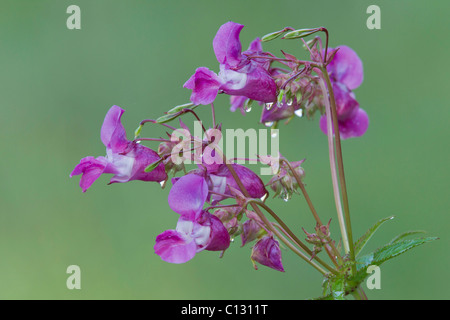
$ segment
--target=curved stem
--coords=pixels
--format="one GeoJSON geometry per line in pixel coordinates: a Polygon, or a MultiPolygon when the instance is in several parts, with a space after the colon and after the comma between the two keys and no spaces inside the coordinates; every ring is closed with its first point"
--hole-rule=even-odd
{"type": "Polygon", "coordinates": [[[134,142],[147,141],[164,142],[171,142],[170,140],[161,138],[137,138],[133,140],[134,142]]]}
{"type": "MultiPolygon", "coordinates": [[[[305,254],[300,251],[281,234],[270,222],[265,216],[260,209],[257,204],[252,202],[250,204],[256,213],[260,218],[275,235],[288,247],[296,254],[301,258],[311,265],[317,270],[324,275],[327,273],[327,272],[314,262],[309,259],[305,254]]],[[[248,192],[231,164],[230,164],[221,150],[217,149],[215,150],[220,153],[224,162],[235,180],[244,196],[248,198],[251,198],[248,192]]],[[[330,266],[330,271],[332,270],[336,273],[330,266]]]]}
{"type": "Polygon", "coordinates": [[[336,168],[335,150],[334,147],[333,134],[331,108],[328,98],[328,92],[324,84],[323,80],[319,81],[324,97],[324,102],[326,110],[327,124],[327,132],[329,151],[330,166],[332,179],[333,190],[339,225],[341,232],[345,253],[349,253],[350,249],[345,222],[345,219],[343,214],[340,196],[340,192],[339,185],[336,168]]]}
{"type": "MultiPolygon", "coordinates": [[[[264,203],[258,200],[253,200],[253,199],[247,202],[250,203],[255,203],[265,209],[280,225],[289,235],[290,238],[303,249],[306,253],[312,257],[313,257],[313,253],[289,228],[275,213],[273,210],[264,203]]],[[[336,270],[332,269],[329,265],[316,256],[316,257],[313,258],[316,260],[323,266],[333,273],[336,274],[336,270]]],[[[331,261],[335,262],[334,256],[330,255],[329,254],[331,261]]],[[[335,267],[338,267],[337,263],[335,267]]]]}
{"type": "Polygon", "coordinates": [[[156,120],[150,119],[145,119],[140,122],[140,126],[142,126],[146,123],[148,122],[152,123],[156,123],[160,125],[164,126],[172,130],[176,130],[176,128],[167,124],[163,123],[156,122],[156,120]]]}
{"type": "MultiPolygon", "coordinates": [[[[305,187],[297,173],[291,165],[286,159],[282,159],[280,160],[286,163],[288,167],[292,173],[303,194],[314,217],[317,223],[321,226],[323,225],[323,224],[318,215],[307,192],[305,187]]],[[[333,242],[332,242],[329,244],[335,256],[334,258],[327,250],[327,252],[333,262],[335,262],[335,258],[336,256],[341,263],[342,263],[342,258],[335,246],[333,242]]],[[[337,266],[336,262],[335,265],[337,266]]]]}

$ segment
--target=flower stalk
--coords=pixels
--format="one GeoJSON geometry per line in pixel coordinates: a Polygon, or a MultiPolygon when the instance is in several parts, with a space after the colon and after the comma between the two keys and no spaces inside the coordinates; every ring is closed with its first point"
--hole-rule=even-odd
{"type": "MultiPolygon", "coordinates": [[[[333,124],[335,139],[337,164],[339,176],[340,186],[341,187],[345,221],[347,233],[348,243],[349,256],[351,261],[355,261],[355,256],[353,244],[353,238],[350,215],[347,191],[344,170],[341,142],[338,118],[337,115],[337,111],[335,99],[331,82],[327,71],[325,67],[322,67],[321,70],[325,81],[327,85],[329,100],[331,104],[331,112],[333,124]]],[[[354,275],[356,272],[356,264],[352,264],[352,271],[354,275]]]]}

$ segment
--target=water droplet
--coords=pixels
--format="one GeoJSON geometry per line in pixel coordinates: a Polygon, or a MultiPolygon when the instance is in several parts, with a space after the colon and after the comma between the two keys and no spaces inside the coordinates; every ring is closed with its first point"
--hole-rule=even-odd
{"type": "Polygon", "coordinates": [[[265,194],[265,195],[260,198],[260,200],[264,202],[268,195],[268,193],[265,194]]]}
{"type": "Polygon", "coordinates": [[[161,188],[164,188],[166,184],[167,180],[162,181],[160,182],[161,188]]]}
{"type": "Polygon", "coordinates": [[[292,106],[293,102],[292,98],[291,100],[290,98],[287,102],[288,107],[289,106],[292,106]]]}
{"type": "Polygon", "coordinates": [[[288,202],[291,198],[291,197],[288,192],[284,191],[280,194],[280,195],[284,202],[288,202]]]}
{"type": "Polygon", "coordinates": [[[273,106],[273,103],[266,103],[265,106],[266,110],[271,110],[273,106]]]}
{"type": "Polygon", "coordinates": [[[282,195],[282,199],[286,202],[287,202],[289,201],[291,197],[289,193],[288,192],[284,192],[282,195]]]}
{"type": "Polygon", "coordinates": [[[294,112],[296,116],[301,117],[299,118],[303,117],[303,109],[299,109],[294,112]]]}
{"type": "Polygon", "coordinates": [[[249,111],[250,113],[252,109],[251,105],[247,105],[245,108],[245,110],[248,114],[249,111]]]}
{"type": "Polygon", "coordinates": [[[272,129],[271,132],[271,136],[272,138],[276,138],[278,134],[278,130],[274,129],[272,129]]]}
{"type": "Polygon", "coordinates": [[[273,124],[273,122],[265,122],[264,125],[268,127],[271,127],[273,124]]]}

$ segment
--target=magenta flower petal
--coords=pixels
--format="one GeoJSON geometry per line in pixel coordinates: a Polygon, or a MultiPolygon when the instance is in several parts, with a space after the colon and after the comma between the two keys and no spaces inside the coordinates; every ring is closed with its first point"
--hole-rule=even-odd
{"type": "Polygon", "coordinates": [[[275,83],[269,73],[256,63],[252,64],[249,64],[238,72],[231,70],[223,69],[219,75],[223,79],[223,83],[219,89],[230,95],[245,96],[253,100],[264,102],[272,102],[276,100],[276,92],[277,88],[275,83]]]}
{"type": "Polygon", "coordinates": [[[281,256],[281,251],[278,242],[270,236],[265,236],[258,241],[254,246],[252,250],[252,254],[251,259],[256,262],[260,263],[260,264],[282,272],[284,272],[284,269],[282,265],[281,256]]]}
{"type": "Polygon", "coordinates": [[[236,96],[232,95],[231,97],[230,95],[230,105],[231,103],[230,111],[234,112],[238,109],[240,109],[241,112],[244,116],[245,112],[244,108],[245,102],[248,98],[244,96],[236,96]]]}
{"type": "Polygon", "coordinates": [[[232,66],[236,65],[240,62],[241,58],[241,51],[242,47],[239,39],[239,35],[241,31],[244,26],[230,21],[221,26],[218,31],[213,41],[213,48],[217,59],[220,64],[227,64],[232,66]]]}
{"type": "Polygon", "coordinates": [[[191,89],[192,93],[190,99],[194,104],[201,104],[205,105],[210,104],[214,101],[218,93],[221,83],[219,77],[212,71],[205,67],[199,67],[186,83],[183,86],[184,88],[191,89]]]}
{"type": "Polygon", "coordinates": [[[169,205],[172,210],[193,220],[201,214],[203,207],[208,195],[208,185],[204,178],[195,174],[187,174],[179,179],[173,186],[170,191],[168,199],[169,205]]]}
{"type": "Polygon", "coordinates": [[[344,84],[337,82],[332,84],[333,91],[335,98],[337,113],[339,119],[344,119],[352,116],[352,115],[359,106],[359,104],[355,98],[354,93],[347,88],[344,84]]]}
{"type": "Polygon", "coordinates": [[[352,49],[347,46],[338,46],[338,51],[331,62],[328,64],[327,69],[328,71],[335,80],[344,84],[351,90],[355,89],[360,86],[363,80],[363,67],[362,62],[358,55],[352,49]]]}
{"type": "Polygon", "coordinates": [[[262,230],[261,226],[253,219],[249,219],[242,224],[242,232],[241,234],[242,246],[256,239],[261,234],[262,230]]]}
{"type": "Polygon", "coordinates": [[[205,249],[211,251],[220,251],[225,250],[229,247],[230,243],[230,238],[229,234],[227,230],[223,224],[220,219],[213,215],[209,214],[211,233],[209,243],[205,249]]]}
{"type": "Polygon", "coordinates": [[[261,53],[263,50],[262,46],[262,42],[261,42],[260,38],[255,38],[250,44],[248,48],[244,53],[248,54],[255,53],[261,53]]]}
{"type": "Polygon", "coordinates": [[[295,114],[295,108],[299,106],[295,103],[290,104],[284,103],[280,106],[278,106],[275,102],[274,104],[270,109],[264,108],[262,108],[262,112],[260,122],[263,123],[278,121],[283,119],[287,119],[295,114]]]}
{"type": "Polygon", "coordinates": [[[359,137],[363,135],[366,131],[369,125],[369,119],[367,114],[362,108],[358,108],[357,112],[350,118],[344,120],[339,122],[339,128],[342,139],[345,139],[353,137],[359,137]]]}
{"type": "MultiPolygon", "coordinates": [[[[369,123],[369,119],[367,114],[362,108],[357,108],[351,117],[341,120],[338,119],[339,126],[339,130],[341,139],[346,139],[354,137],[359,137],[363,135],[367,130],[369,123]]],[[[326,115],[323,115],[320,120],[320,127],[323,132],[327,135],[327,130],[326,115]]],[[[333,133],[334,135],[334,128],[333,133]]]]}
{"type": "MultiPolygon", "coordinates": [[[[264,184],[257,174],[252,171],[246,167],[238,164],[232,164],[233,168],[251,197],[254,198],[261,198],[267,194],[267,190],[265,189],[264,184]]],[[[216,174],[218,176],[226,177],[226,183],[230,186],[240,191],[240,189],[233,177],[226,166],[227,165],[222,165],[216,174]]],[[[226,192],[229,193],[229,190],[226,192]]]]}
{"type": "Polygon", "coordinates": [[[90,156],[84,158],[80,160],[80,162],[74,169],[70,175],[70,177],[82,174],[79,185],[84,193],[93,183],[96,180],[103,174],[108,164],[107,160],[103,157],[94,158],[90,156]]]}
{"type": "Polygon", "coordinates": [[[107,113],[104,120],[101,130],[101,139],[104,145],[109,148],[114,152],[121,152],[127,147],[128,143],[125,130],[121,122],[121,117],[125,110],[117,106],[112,106],[107,113]]]}
{"type": "Polygon", "coordinates": [[[161,257],[161,259],[167,262],[177,264],[184,263],[192,259],[195,255],[197,251],[197,246],[194,240],[190,238],[186,239],[182,234],[175,230],[167,230],[157,236],[156,241],[154,248],[155,253],[161,257]]]}
{"type": "Polygon", "coordinates": [[[160,182],[166,180],[167,176],[164,165],[162,162],[154,169],[150,172],[143,171],[151,164],[161,159],[157,152],[149,148],[142,145],[137,144],[135,145],[134,156],[135,160],[130,180],[153,181],[160,182]]]}

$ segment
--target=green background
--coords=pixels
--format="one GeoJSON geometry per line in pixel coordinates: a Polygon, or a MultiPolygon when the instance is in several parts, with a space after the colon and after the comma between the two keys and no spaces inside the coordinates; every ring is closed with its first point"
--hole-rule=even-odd
{"type": "MultiPolygon", "coordinates": [[[[122,119],[130,137],[141,119],[158,117],[171,107],[188,101],[190,94],[182,85],[199,65],[218,71],[218,65],[212,49],[212,40],[219,26],[229,20],[244,24],[241,39],[244,48],[256,37],[289,26],[296,28],[326,26],[330,33],[330,47],[346,44],[358,53],[364,64],[365,80],[355,92],[361,105],[369,114],[371,123],[365,137],[342,142],[355,239],[376,221],[391,214],[397,218],[384,225],[366,249],[375,249],[402,231],[420,229],[440,238],[381,266],[381,290],[365,290],[370,299],[445,299],[449,298],[449,171],[449,45],[448,39],[450,2],[446,1],[252,1],[82,1],[14,1],[0,0],[0,212],[0,299],[303,299],[320,295],[321,275],[287,250],[283,250],[284,274],[262,266],[255,272],[250,261],[250,247],[241,248],[239,238],[220,260],[216,252],[203,252],[184,265],[165,264],[153,251],[155,237],[164,230],[174,228],[178,217],[167,205],[168,188],[162,190],[157,183],[134,182],[107,186],[110,177],[101,177],[84,195],[78,185],[79,177],[69,178],[69,174],[81,157],[105,155],[99,134],[104,115],[113,104],[127,110],[122,119]],[[377,3],[381,9],[381,31],[366,28],[367,7],[377,3]],[[81,30],[68,30],[66,9],[71,3],[81,7],[81,30]],[[73,263],[81,268],[81,290],[68,290],[66,268],[73,263]]],[[[305,159],[307,189],[324,222],[333,217],[332,230],[336,238],[339,233],[332,194],[326,138],[319,129],[317,119],[297,119],[281,129],[281,152],[290,160],[305,159]]],[[[275,198],[268,202],[301,238],[301,226],[311,231],[314,225],[303,198],[297,196],[287,203],[275,198]]],[[[217,117],[225,128],[258,128],[259,110],[243,115],[229,112],[228,97],[219,96],[216,103],[217,117]]],[[[264,47],[278,55],[282,49],[305,59],[306,55],[297,41],[277,40],[264,47]]],[[[163,128],[148,125],[141,135],[157,137],[163,134],[163,128]]],[[[209,120],[209,108],[205,107],[198,113],[209,120]]]]}

